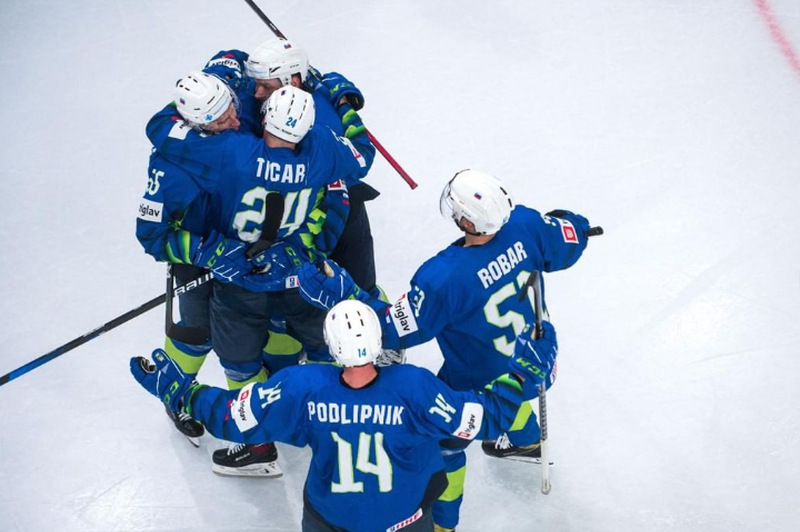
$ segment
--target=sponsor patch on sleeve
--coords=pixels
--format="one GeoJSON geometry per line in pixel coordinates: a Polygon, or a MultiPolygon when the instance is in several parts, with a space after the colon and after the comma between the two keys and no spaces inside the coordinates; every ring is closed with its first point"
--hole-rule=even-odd
{"type": "Polygon", "coordinates": [[[138,217],[140,219],[151,222],[162,222],[163,203],[156,202],[146,199],[142,199],[140,203],[138,217]]]}
{"type": "Polygon", "coordinates": [[[570,243],[579,244],[578,240],[577,233],[573,225],[570,221],[562,219],[556,218],[560,225],[563,238],[566,243],[570,243]]]}
{"type": "Polygon", "coordinates": [[[257,421],[253,412],[251,404],[252,394],[253,388],[256,383],[251,383],[243,388],[240,392],[236,400],[231,403],[231,414],[239,431],[243,433],[257,426],[257,421]]]}
{"type": "Polygon", "coordinates": [[[407,294],[403,294],[394,304],[390,310],[391,318],[399,336],[402,337],[418,331],[418,328],[412,306],[409,302],[407,294]]]}
{"type": "Polygon", "coordinates": [[[482,423],[484,411],[483,407],[478,403],[466,402],[462,410],[460,425],[453,434],[459,438],[471,440],[475,438],[480,430],[482,423]]]}
{"type": "Polygon", "coordinates": [[[183,120],[177,120],[173,125],[167,137],[179,140],[185,140],[188,134],[191,129],[183,120]]]}

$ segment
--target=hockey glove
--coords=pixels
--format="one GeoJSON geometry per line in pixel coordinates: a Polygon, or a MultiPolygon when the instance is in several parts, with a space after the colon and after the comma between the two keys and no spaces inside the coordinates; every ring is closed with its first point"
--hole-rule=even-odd
{"type": "Polygon", "coordinates": [[[271,245],[267,250],[252,258],[251,262],[255,269],[255,273],[248,275],[244,281],[244,287],[254,292],[281,291],[298,286],[297,274],[301,264],[312,261],[309,256],[298,253],[293,246],[282,241],[271,245]]]}
{"type": "Polygon", "coordinates": [[[327,91],[330,103],[336,108],[340,106],[342,97],[357,111],[363,108],[364,104],[364,98],[360,90],[350,81],[340,74],[335,72],[331,72],[324,75],[320,83],[327,91]]]}
{"type": "Polygon", "coordinates": [[[248,79],[243,74],[244,69],[243,66],[248,58],[248,54],[244,52],[236,50],[231,50],[227,51],[220,51],[205,65],[203,72],[217,76],[224,81],[235,91],[239,90],[239,85],[242,80],[248,79]]]}
{"type": "Polygon", "coordinates": [[[190,411],[190,398],[202,386],[192,379],[186,376],[174,361],[170,359],[162,349],[155,349],[151,356],[153,362],[143,357],[134,357],[130,359],[130,369],[133,376],[142,387],[165,403],[174,412],[181,410],[190,411]]]}
{"type": "Polygon", "coordinates": [[[234,282],[236,278],[245,276],[252,271],[252,265],[246,258],[246,246],[242,242],[224,237],[216,231],[212,231],[208,238],[201,243],[192,258],[193,265],[210,269],[213,273],[215,278],[221,282],[226,283],[234,282]]]}
{"type": "Polygon", "coordinates": [[[587,239],[587,232],[591,226],[588,220],[581,215],[566,210],[559,209],[547,212],[546,216],[569,222],[569,225],[562,223],[562,231],[567,231],[570,225],[574,228],[577,237],[581,242],[585,242],[587,239]]]}
{"type": "Polygon", "coordinates": [[[341,301],[348,299],[358,299],[363,301],[368,299],[368,294],[358,286],[347,271],[339,266],[334,261],[326,260],[317,265],[313,264],[303,264],[299,270],[300,294],[308,303],[321,309],[328,310],[341,301]]]}
{"type": "Polygon", "coordinates": [[[556,333],[554,327],[549,322],[543,321],[542,326],[543,334],[541,338],[534,340],[530,334],[532,329],[529,325],[518,337],[515,344],[514,353],[509,362],[509,371],[514,374],[524,379],[522,384],[526,396],[535,397],[537,393],[536,389],[544,382],[554,366],[558,351],[556,333]]]}

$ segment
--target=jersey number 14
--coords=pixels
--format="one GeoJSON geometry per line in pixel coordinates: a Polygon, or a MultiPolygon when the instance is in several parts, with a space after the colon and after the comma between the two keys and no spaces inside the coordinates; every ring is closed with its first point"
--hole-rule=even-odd
{"type": "Polygon", "coordinates": [[[384,433],[378,432],[373,435],[364,432],[360,433],[355,461],[353,459],[353,445],[335,432],[330,433],[338,448],[338,460],[339,482],[332,482],[331,489],[332,493],[340,493],[363,492],[364,488],[363,481],[355,481],[355,470],[377,476],[379,491],[383,493],[392,491],[392,467],[390,459],[383,446],[384,433]],[[370,455],[374,447],[375,462],[370,462],[370,455]]]}

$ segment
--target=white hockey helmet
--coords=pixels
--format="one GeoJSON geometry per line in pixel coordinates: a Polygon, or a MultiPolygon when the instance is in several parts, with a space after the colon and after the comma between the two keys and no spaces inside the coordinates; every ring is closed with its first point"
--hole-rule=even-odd
{"type": "Polygon", "coordinates": [[[184,119],[194,125],[202,127],[217,119],[227,111],[234,99],[233,95],[227,84],[215,76],[198,71],[193,71],[177,82],[174,95],[177,110],[184,119]]]}
{"type": "Polygon", "coordinates": [[[297,47],[291,40],[273,39],[259,45],[250,55],[245,65],[246,73],[249,77],[257,79],[279,79],[284,86],[289,85],[293,74],[299,74],[303,83],[308,75],[309,63],[308,57],[304,49],[297,47]]]}
{"type": "Polygon", "coordinates": [[[372,308],[358,300],[345,300],[332,307],[325,318],[324,327],[324,336],[331,355],[340,364],[345,367],[361,366],[374,363],[382,349],[381,339],[382,331],[378,316],[372,308]]]}
{"type": "Polygon", "coordinates": [[[311,94],[297,87],[287,85],[275,91],[262,105],[262,113],[264,117],[264,129],[269,133],[288,142],[299,143],[313,126],[315,119],[315,105],[311,94]]]}
{"type": "Polygon", "coordinates": [[[453,219],[458,225],[463,217],[473,223],[475,227],[475,234],[483,235],[496,233],[508,220],[514,206],[512,198],[499,180],[490,174],[476,170],[467,169],[456,173],[444,188],[440,200],[440,209],[443,216],[453,219]]]}

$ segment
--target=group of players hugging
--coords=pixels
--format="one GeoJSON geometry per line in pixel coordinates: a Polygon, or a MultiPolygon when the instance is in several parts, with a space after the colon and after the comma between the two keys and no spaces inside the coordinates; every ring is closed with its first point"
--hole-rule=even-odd
{"type": "Polygon", "coordinates": [[[275,442],[312,447],[312,456],[303,494],[303,532],[449,531],[456,528],[463,495],[467,446],[476,438],[489,456],[535,461],[541,457],[540,428],[531,405],[542,382],[547,388],[555,382],[556,334],[544,311],[543,333],[534,339],[529,329],[535,320],[534,300],[525,286],[532,271],[550,272],[569,268],[583,255],[590,226],[585,217],[562,209],[544,214],[515,203],[501,181],[486,172],[468,169],[458,172],[444,186],[439,207],[460,229],[461,237],[418,268],[407,291],[392,304],[377,286],[372,237],[365,204],[379,193],[364,181],[376,153],[358,113],[365,103],[361,91],[341,73],[311,74],[307,54],[292,41],[273,39],[248,54],[238,50],[220,51],[201,69],[178,80],[171,102],[151,118],[145,130],[152,144],[147,189],[140,204],[136,235],[147,253],[170,266],[173,278],[184,285],[211,271],[214,279],[179,295],[180,326],[209,333],[196,338],[170,334],[150,358],[131,358],[131,372],[137,381],[165,404],[169,419],[196,445],[205,430],[231,444],[213,453],[213,472],[224,475],[281,477],[275,442]],[[405,349],[435,338],[445,359],[438,375],[405,362],[405,349]],[[225,372],[228,390],[197,383],[195,377],[212,348],[225,372]]]}

